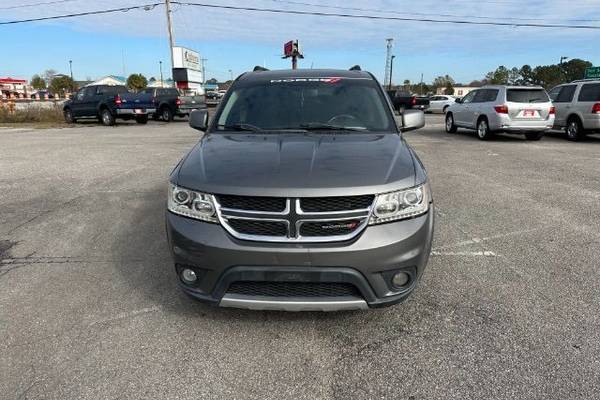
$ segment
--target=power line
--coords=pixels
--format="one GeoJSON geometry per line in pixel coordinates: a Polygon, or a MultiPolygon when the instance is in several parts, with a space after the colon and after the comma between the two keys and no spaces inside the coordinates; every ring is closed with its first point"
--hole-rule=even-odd
{"type": "Polygon", "coordinates": [[[541,23],[508,22],[478,21],[473,21],[454,19],[421,18],[403,17],[381,16],[361,14],[325,13],[327,12],[310,11],[288,10],[269,8],[243,7],[223,5],[174,1],[174,3],[191,6],[195,6],[208,8],[271,13],[329,17],[335,17],[357,19],[384,20],[395,21],[405,21],[454,24],[471,25],[503,26],[514,27],[554,28],[573,29],[589,29],[600,30],[600,26],[588,25],[557,24],[541,23]]]}
{"type": "MultiPolygon", "coordinates": [[[[471,25],[518,27],[549,28],[574,29],[585,29],[600,30],[600,26],[588,25],[513,22],[483,21],[473,21],[457,19],[419,18],[411,17],[389,16],[382,16],[363,14],[332,13],[313,11],[287,10],[272,8],[244,7],[176,1],[172,1],[171,4],[178,4],[184,6],[193,6],[218,9],[283,14],[304,15],[309,16],[332,17],[356,19],[420,22],[471,25]]],[[[134,6],[111,9],[93,11],[34,18],[0,22],[0,25],[4,25],[49,20],[68,18],[83,16],[103,14],[118,12],[125,12],[137,9],[143,9],[147,11],[164,3],[160,2],[134,6]]]]}
{"type": "MultiPolygon", "coordinates": [[[[327,8],[352,11],[371,12],[383,13],[399,15],[435,16],[436,17],[465,18],[487,19],[496,20],[509,20],[532,21],[547,21],[550,19],[542,18],[507,17],[497,17],[487,16],[469,15],[422,13],[416,12],[409,12],[357,7],[352,7],[328,5],[298,1],[284,0],[269,0],[277,3],[284,4],[299,5],[313,7],[327,8]]],[[[577,22],[598,22],[600,19],[568,19],[568,21],[577,22]]]]}
{"type": "Polygon", "coordinates": [[[20,8],[31,7],[47,5],[57,4],[75,1],[79,1],[77,0],[55,0],[53,1],[41,2],[29,4],[16,5],[12,6],[4,7],[0,7],[0,10],[16,9],[20,8]]]}
{"type": "Polygon", "coordinates": [[[164,3],[151,3],[149,4],[118,8],[77,13],[58,15],[45,17],[33,18],[21,20],[6,21],[0,22],[0,25],[5,25],[40,21],[60,19],[76,17],[94,15],[111,13],[120,12],[125,12],[137,9],[142,9],[148,11],[154,8],[156,6],[164,3]]]}

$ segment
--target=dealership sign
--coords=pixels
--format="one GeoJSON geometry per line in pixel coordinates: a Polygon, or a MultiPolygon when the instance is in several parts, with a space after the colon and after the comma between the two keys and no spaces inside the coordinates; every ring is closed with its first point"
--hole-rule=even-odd
{"type": "Polygon", "coordinates": [[[588,79],[600,79],[600,67],[590,67],[586,69],[585,74],[585,78],[588,79]]]}
{"type": "Polygon", "coordinates": [[[173,58],[174,68],[184,68],[197,71],[200,71],[200,57],[198,52],[182,47],[173,47],[173,58]]]}

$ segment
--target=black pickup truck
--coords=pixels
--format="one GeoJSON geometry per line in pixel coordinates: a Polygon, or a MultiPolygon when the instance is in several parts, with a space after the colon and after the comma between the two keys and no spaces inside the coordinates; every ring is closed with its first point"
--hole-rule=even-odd
{"type": "Polygon", "coordinates": [[[406,91],[398,90],[386,90],[387,93],[392,103],[395,110],[401,112],[407,109],[413,109],[420,110],[424,111],[429,108],[429,101],[427,98],[417,97],[406,91]]]}
{"type": "Polygon", "coordinates": [[[147,88],[142,91],[142,93],[148,94],[152,97],[156,111],[153,117],[156,120],[161,119],[164,121],[169,122],[173,120],[174,116],[178,116],[182,117],[188,115],[194,110],[206,108],[205,95],[182,95],[177,88],[147,88]]]}
{"type": "Polygon", "coordinates": [[[127,87],[120,85],[91,85],[82,88],[64,104],[63,111],[66,122],[73,123],[79,119],[92,118],[97,118],[103,125],[108,126],[114,125],[116,119],[130,120],[134,118],[137,123],[143,124],[147,123],[149,115],[155,114],[154,102],[151,95],[144,93],[130,93],[127,87]]]}

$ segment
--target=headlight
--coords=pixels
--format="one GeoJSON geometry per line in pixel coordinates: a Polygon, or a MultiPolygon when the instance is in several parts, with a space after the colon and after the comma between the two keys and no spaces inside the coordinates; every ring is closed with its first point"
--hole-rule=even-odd
{"type": "Polygon", "coordinates": [[[420,186],[400,191],[381,194],[377,196],[374,208],[369,223],[371,225],[414,217],[428,212],[431,195],[428,183],[426,183],[420,186]]]}
{"type": "Polygon", "coordinates": [[[176,214],[208,222],[218,223],[216,212],[216,209],[211,195],[182,188],[172,184],[169,184],[168,199],[168,210],[176,214]]]}

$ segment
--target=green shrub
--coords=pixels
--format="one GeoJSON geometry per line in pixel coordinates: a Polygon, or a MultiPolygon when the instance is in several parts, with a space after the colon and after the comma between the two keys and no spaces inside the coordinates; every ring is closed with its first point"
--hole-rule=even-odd
{"type": "Polygon", "coordinates": [[[3,103],[0,109],[0,123],[8,123],[12,124],[17,123],[63,123],[64,121],[62,106],[58,105],[54,105],[50,107],[41,107],[38,105],[29,105],[26,107],[22,104],[11,112],[11,111],[7,103],[3,103]]]}

